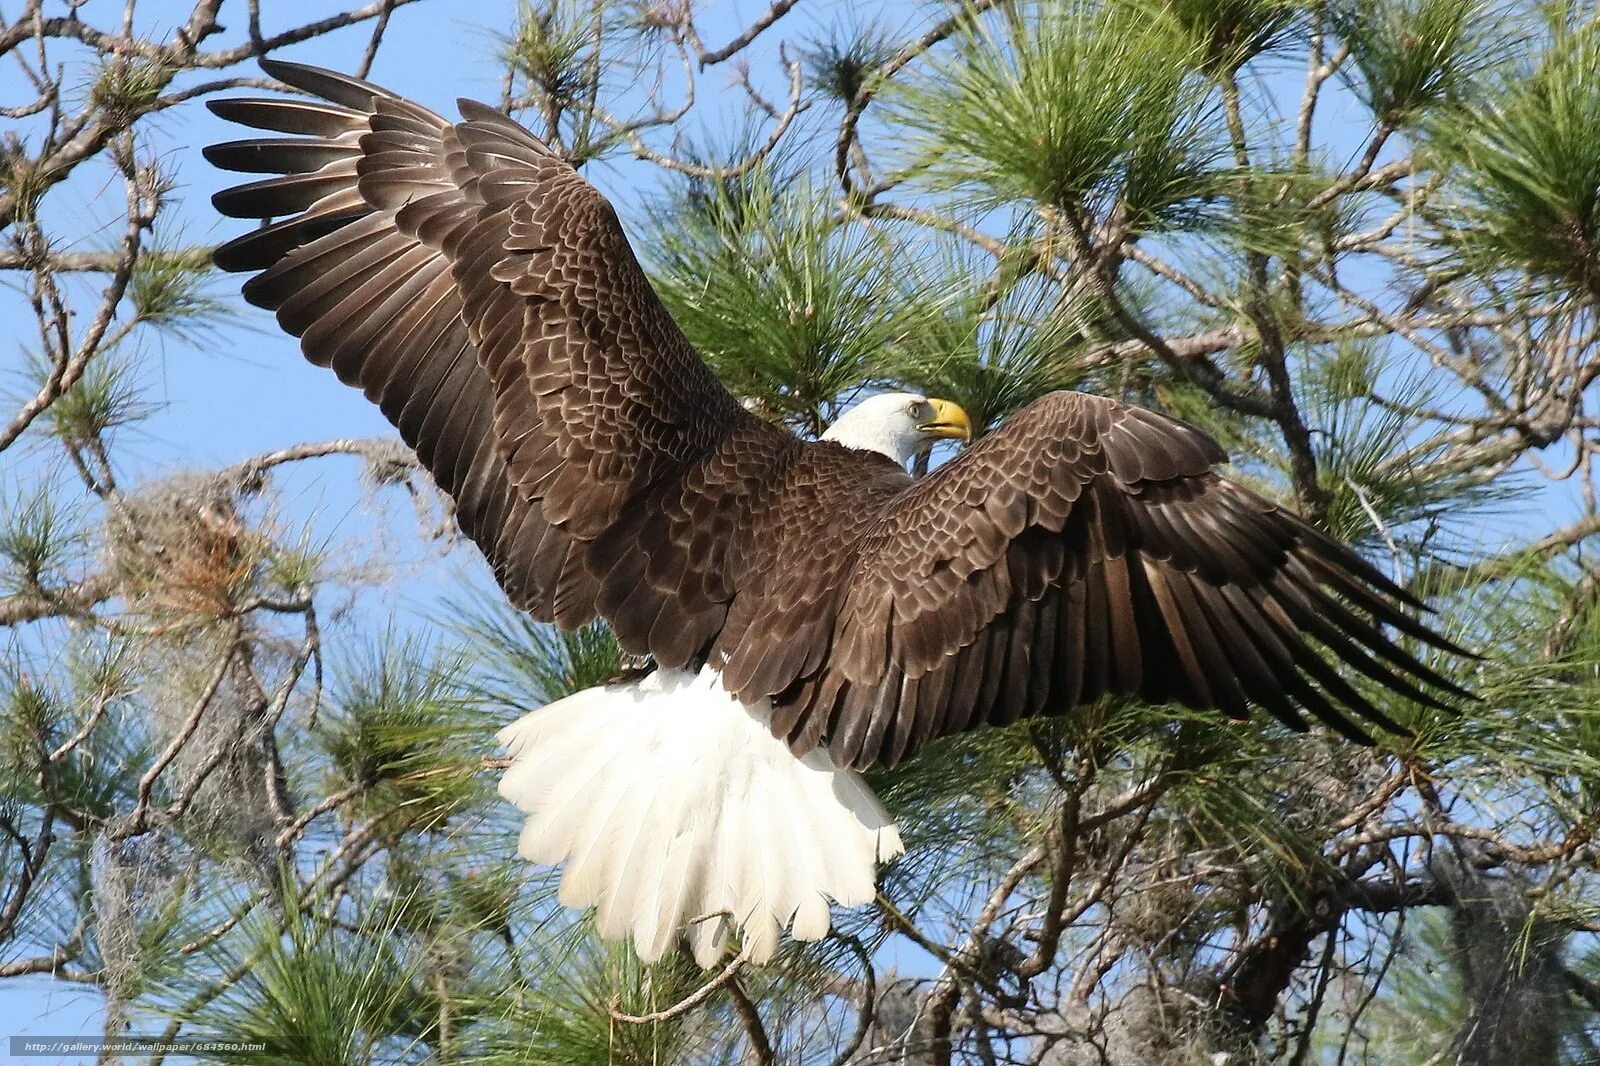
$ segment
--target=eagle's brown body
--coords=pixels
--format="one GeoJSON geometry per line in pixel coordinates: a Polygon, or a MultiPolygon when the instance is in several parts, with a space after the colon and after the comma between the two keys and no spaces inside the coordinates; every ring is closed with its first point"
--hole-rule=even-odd
{"type": "Polygon", "coordinates": [[[223,168],[283,174],[217,195],[223,214],[282,220],[222,246],[215,258],[225,270],[260,271],[244,291],[301,340],[305,353],[377,402],[455,504],[462,529],[484,551],[508,596],[538,617],[568,627],[604,618],[628,650],[692,672],[705,662],[745,706],[771,705],[770,726],[799,757],[823,745],[839,768],[894,764],[940,735],[1067,709],[1113,692],[1244,714],[1252,702],[1299,729],[1302,709],[1351,737],[1364,735],[1350,718],[1393,724],[1319,654],[1316,644],[1386,688],[1431,704],[1457,689],[1397,644],[1381,625],[1455,651],[1405,612],[1417,603],[1368,563],[1303,520],[1212,472],[1227,456],[1199,430],[1149,411],[1079,393],[1047,394],[921,481],[879,454],[799,438],[750,414],[720,385],[654,295],[609,204],[563,160],[503,114],[466,101],[456,123],[353,78],[292,64],[266,63],[269,72],[323,100],[220,100],[214,110],[245,125],[301,136],[218,144],[206,155],[223,168]]]}

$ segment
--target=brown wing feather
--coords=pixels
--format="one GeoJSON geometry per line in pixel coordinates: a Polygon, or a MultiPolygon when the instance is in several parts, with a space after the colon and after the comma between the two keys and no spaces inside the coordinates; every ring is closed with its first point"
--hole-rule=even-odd
{"type": "Polygon", "coordinates": [[[866,535],[833,625],[827,665],[776,693],[777,721],[801,749],[821,735],[837,761],[850,765],[895,764],[937,736],[1041,713],[1059,713],[1110,692],[1221,710],[1240,718],[1256,703],[1294,729],[1305,729],[1302,709],[1352,739],[1369,740],[1357,720],[1399,728],[1324,659],[1317,645],[1394,692],[1430,704],[1465,693],[1400,647],[1379,625],[1390,626],[1440,648],[1461,652],[1406,613],[1420,605],[1355,553],[1289,513],[1211,471],[1225,454],[1200,431],[1150,412],[1085,394],[1055,393],[1032,404],[990,437],[883,506],[881,521],[866,535]],[[927,702],[930,691],[950,701],[936,710],[927,702]]]}
{"type": "Polygon", "coordinates": [[[774,729],[801,752],[824,742],[845,765],[894,764],[938,736],[1066,708],[1114,692],[1243,714],[1252,702],[1299,729],[1302,709],[1351,737],[1365,736],[1350,717],[1393,725],[1315,650],[1318,644],[1389,689],[1428,702],[1458,690],[1396,645],[1378,623],[1455,651],[1404,612],[1411,600],[1347,548],[1210,470],[1225,457],[1203,433],[1146,411],[1072,392],[1045,396],[973,449],[917,484],[884,457],[798,439],[745,413],[699,359],[651,291],[608,202],[536,138],[494,110],[464,100],[456,124],[353,77],[274,61],[267,71],[322,100],[225,100],[211,105],[223,118],[301,139],[246,139],[212,147],[207,158],[228,169],[280,175],[222,192],[214,201],[223,214],[276,221],[217,249],[223,269],[260,272],[244,290],[301,340],[307,355],[374,399],[456,504],[461,528],[484,550],[509,597],[541,618],[572,626],[603,616],[627,648],[679,668],[707,656],[741,699],[774,698],[774,729]]]}
{"type": "Polygon", "coordinates": [[[212,104],[218,115],[244,125],[302,137],[237,140],[207,149],[207,158],[224,169],[282,175],[224,191],[214,201],[225,215],[264,219],[291,216],[223,245],[215,255],[223,269],[261,272],[244,286],[247,299],[275,312],[309,356],[376,401],[456,505],[460,525],[483,550],[511,598],[541,618],[573,627],[601,614],[613,623],[625,646],[679,667],[702,655],[721,629],[738,584],[728,566],[757,484],[779,476],[801,443],[744,412],[706,368],[651,291],[609,204],[564,161],[515,123],[485,106],[462,101],[463,122],[454,123],[356,78],[296,64],[266,61],[266,71],[322,100],[233,99],[212,104]]]}

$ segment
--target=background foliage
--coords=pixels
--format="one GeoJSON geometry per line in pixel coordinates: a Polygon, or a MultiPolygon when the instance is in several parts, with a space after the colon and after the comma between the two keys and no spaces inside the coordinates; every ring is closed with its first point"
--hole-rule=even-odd
{"type": "Polygon", "coordinates": [[[1433,604],[1438,624],[1486,658],[1444,665],[1484,699],[1453,717],[1383,698],[1415,734],[1359,749],[1325,736],[1123,702],[947,743],[875,783],[903,823],[909,853],[886,870],[876,906],[836,915],[836,933],[764,967],[703,974],[681,958],[647,969],[554,904],[552,875],[515,859],[516,822],[494,794],[494,729],[525,709],[614,675],[623,664],[604,630],[558,635],[510,611],[477,571],[424,625],[393,611],[392,530],[453,542],[446,506],[391,438],[308,440],[217,469],[150,469],[138,452],[162,342],[210,345],[241,312],[181,219],[166,120],[223,90],[273,88],[247,60],[339,40],[345,69],[369,70],[392,22],[447,18],[435,0],[385,0],[296,23],[298,5],[206,0],[149,18],[137,4],[25,0],[0,15],[6,130],[0,148],[0,267],[9,332],[0,452],[0,998],[47,978],[95,990],[105,1031],[262,1039],[273,1062],[718,1063],[1600,1063],[1600,599],[1589,551],[1600,526],[1595,474],[1600,272],[1600,28],[1593,5],[1448,0],[1066,0],[840,8],[781,0],[742,23],[683,1],[567,0],[471,9],[503,73],[500,102],[613,190],[663,299],[732,388],[766,415],[815,434],[865,389],[908,386],[959,400],[987,427],[1047,389],[1080,387],[1156,407],[1202,424],[1237,457],[1232,473],[1354,541],[1433,604]],[[344,480],[355,455],[373,516],[352,540],[297,495],[297,472],[344,480]]]}

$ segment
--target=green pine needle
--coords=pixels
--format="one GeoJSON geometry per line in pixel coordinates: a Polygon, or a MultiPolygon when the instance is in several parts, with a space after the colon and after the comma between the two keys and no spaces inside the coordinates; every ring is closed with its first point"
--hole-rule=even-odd
{"type": "Polygon", "coordinates": [[[1530,67],[1508,73],[1492,98],[1477,104],[1441,112],[1428,127],[1430,143],[1444,163],[1455,168],[1465,218],[1454,236],[1474,267],[1487,272],[1524,268],[1591,298],[1600,292],[1600,26],[1592,24],[1557,31],[1553,42],[1530,67]]]}
{"type": "Polygon", "coordinates": [[[692,184],[653,212],[654,227],[645,245],[653,250],[653,281],[674,317],[732,391],[765,415],[818,434],[837,412],[838,402],[871,379],[885,352],[905,342],[921,305],[909,301],[896,280],[909,262],[909,252],[892,239],[837,222],[828,193],[803,180],[785,181],[766,167],[736,181],[692,184]]]}
{"type": "Polygon", "coordinates": [[[357,807],[376,817],[400,816],[406,824],[432,829],[486,799],[489,786],[479,775],[481,757],[475,749],[491,731],[486,717],[464,684],[460,660],[437,655],[411,641],[396,638],[383,643],[341,669],[328,712],[317,735],[338,779],[334,787],[361,786],[357,807]]]}
{"type": "Polygon", "coordinates": [[[1205,62],[1201,49],[1174,20],[1159,9],[1123,0],[1073,0],[1065,4],[1025,8],[1011,18],[973,18],[953,52],[933,61],[925,75],[911,81],[889,101],[915,169],[932,189],[965,191],[981,202],[1001,203],[1024,198],[1081,216],[1099,217],[1118,207],[1138,228],[1152,228],[1210,192],[1214,165],[1224,154],[1209,84],[1194,73],[1205,62]]]}
{"type": "Polygon", "coordinates": [[[1332,24],[1349,45],[1355,77],[1352,84],[1379,119],[1397,125],[1432,104],[1455,98],[1471,77],[1488,64],[1493,49],[1503,47],[1503,41],[1497,41],[1485,0],[1340,0],[1328,8],[1332,24]]]}

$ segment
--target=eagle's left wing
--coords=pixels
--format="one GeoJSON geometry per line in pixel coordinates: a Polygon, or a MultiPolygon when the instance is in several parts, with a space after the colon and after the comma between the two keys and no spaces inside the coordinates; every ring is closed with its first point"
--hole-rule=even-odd
{"type": "Polygon", "coordinates": [[[696,660],[720,631],[738,587],[730,557],[756,485],[781,482],[783,467],[802,447],[793,435],[746,412],[717,380],[654,294],[609,202],[563,159],[514,122],[485,105],[462,101],[463,120],[454,122],[361,79],[269,58],[265,71],[317,99],[247,98],[211,101],[212,109],[227,120],[291,137],[257,137],[210,146],[205,156],[221,168],[271,176],[226,190],[213,199],[221,214],[268,223],[217,248],[214,261],[226,271],[260,272],[243,287],[247,300],[271,310],[308,356],[375,401],[453,501],[462,530],[481,548],[513,603],[570,628],[600,617],[612,624],[624,646],[677,668],[696,660]]]}
{"type": "Polygon", "coordinates": [[[1039,399],[972,448],[904,492],[863,545],[842,609],[833,620],[829,655],[821,668],[775,694],[775,728],[799,751],[823,741],[841,766],[893,765],[939,736],[1071,708],[1113,693],[1243,715],[1257,703],[1293,729],[1305,729],[1301,708],[1352,739],[1369,740],[1352,718],[1399,728],[1324,658],[1317,645],[1389,690],[1430,705],[1465,693],[1399,645],[1383,625],[1447,651],[1462,652],[1406,613],[1421,604],[1350,549],[1288,511],[1212,472],[1227,456],[1212,439],[1184,423],[1132,406],[1080,393],[1058,392],[1039,399]]]}

